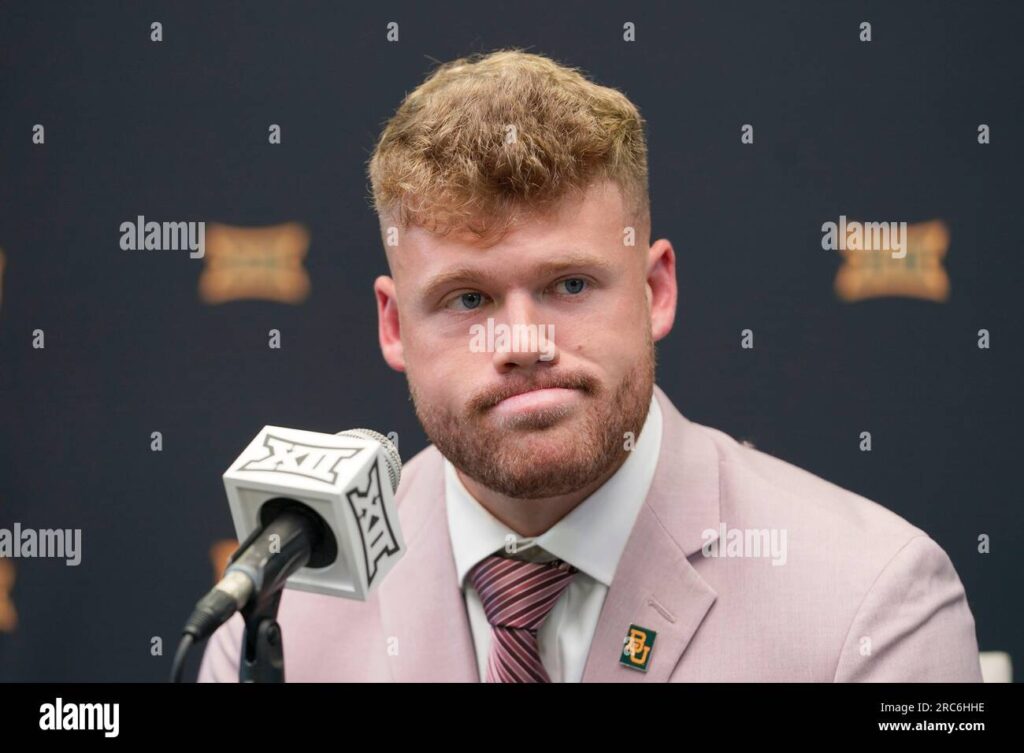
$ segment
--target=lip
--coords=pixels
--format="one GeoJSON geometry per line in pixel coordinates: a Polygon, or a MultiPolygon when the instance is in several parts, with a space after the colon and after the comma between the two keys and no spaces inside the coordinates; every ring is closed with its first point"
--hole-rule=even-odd
{"type": "Polygon", "coordinates": [[[506,415],[516,414],[562,406],[573,400],[577,399],[578,390],[563,388],[542,388],[521,393],[511,396],[494,406],[492,410],[499,414],[506,415]]]}

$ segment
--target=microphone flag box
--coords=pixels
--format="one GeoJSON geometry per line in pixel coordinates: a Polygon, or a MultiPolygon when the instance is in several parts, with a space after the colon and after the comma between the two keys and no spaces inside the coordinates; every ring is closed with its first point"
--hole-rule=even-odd
{"type": "Polygon", "coordinates": [[[261,526],[261,509],[272,500],[293,500],[315,511],[336,538],[336,553],[332,562],[322,567],[303,567],[285,582],[288,588],[364,601],[406,551],[400,530],[387,458],[383,445],[369,438],[344,434],[328,434],[267,425],[263,428],[223,475],[233,523],[240,543],[261,526]]]}

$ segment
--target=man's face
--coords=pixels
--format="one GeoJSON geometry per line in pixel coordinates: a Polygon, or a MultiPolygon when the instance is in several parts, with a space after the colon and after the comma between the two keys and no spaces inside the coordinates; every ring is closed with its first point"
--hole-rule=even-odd
{"type": "Polygon", "coordinates": [[[540,498],[572,493],[602,478],[622,461],[629,435],[636,439],[646,418],[654,380],[654,342],[670,330],[675,308],[674,254],[666,240],[647,248],[638,228],[636,245],[625,245],[628,221],[618,188],[608,182],[594,184],[581,201],[566,201],[551,215],[523,222],[493,246],[485,247],[462,234],[438,237],[412,226],[388,252],[393,278],[380,277],[376,284],[382,349],[390,366],[406,372],[417,415],[431,441],[462,473],[498,493],[517,498],[540,498]]]}

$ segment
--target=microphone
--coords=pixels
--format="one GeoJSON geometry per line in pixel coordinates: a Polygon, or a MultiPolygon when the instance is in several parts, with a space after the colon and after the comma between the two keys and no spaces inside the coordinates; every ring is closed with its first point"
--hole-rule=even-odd
{"type": "Polygon", "coordinates": [[[368,429],[352,429],[334,435],[266,425],[223,475],[234,526],[241,544],[230,559],[223,578],[196,606],[183,631],[190,643],[206,639],[235,613],[276,597],[286,587],[364,601],[406,550],[393,501],[401,475],[401,459],[395,446],[386,436],[368,429]]]}

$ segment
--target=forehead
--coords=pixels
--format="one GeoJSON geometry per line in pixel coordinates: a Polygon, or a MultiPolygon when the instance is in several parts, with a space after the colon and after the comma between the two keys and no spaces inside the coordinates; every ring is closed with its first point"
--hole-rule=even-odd
{"type": "Polygon", "coordinates": [[[523,216],[504,237],[489,245],[484,245],[467,232],[453,232],[446,236],[439,236],[415,225],[400,234],[398,246],[388,249],[389,265],[397,284],[417,285],[453,268],[479,267],[493,274],[514,275],[561,260],[591,256],[623,256],[623,235],[628,221],[621,192],[614,183],[603,181],[591,185],[585,193],[567,198],[547,214],[523,216]]]}

